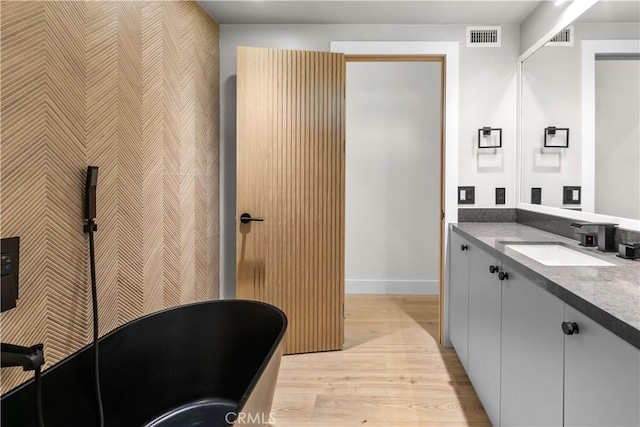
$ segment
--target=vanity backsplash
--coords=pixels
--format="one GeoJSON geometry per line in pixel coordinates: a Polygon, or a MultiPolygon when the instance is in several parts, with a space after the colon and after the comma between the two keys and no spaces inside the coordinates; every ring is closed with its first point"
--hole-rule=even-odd
{"type": "MultiPolygon", "coordinates": [[[[580,241],[580,236],[577,229],[571,225],[576,220],[542,213],[518,209],[475,208],[458,208],[458,222],[515,222],[576,240],[580,241]]],[[[616,249],[620,243],[635,243],[640,242],[640,232],[616,227],[615,232],[615,244],[616,249]]]]}

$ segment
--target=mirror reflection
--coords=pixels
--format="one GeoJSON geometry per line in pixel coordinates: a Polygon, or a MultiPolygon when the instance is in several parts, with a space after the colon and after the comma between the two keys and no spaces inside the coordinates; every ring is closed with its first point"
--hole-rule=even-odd
{"type": "Polygon", "coordinates": [[[522,202],[636,219],[640,219],[640,1],[603,1],[595,6],[578,20],[523,62],[522,81],[521,198],[522,202]]]}

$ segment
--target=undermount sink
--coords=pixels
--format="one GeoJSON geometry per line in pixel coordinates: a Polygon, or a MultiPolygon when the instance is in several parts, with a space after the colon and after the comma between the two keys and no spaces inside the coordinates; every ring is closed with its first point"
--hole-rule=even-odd
{"type": "Polygon", "coordinates": [[[616,265],[608,262],[592,256],[574,250],[560,244],[539,244],[505,243],[505,247],[520,253],[544,265],[553,266],[614,266],[616,265]]]}

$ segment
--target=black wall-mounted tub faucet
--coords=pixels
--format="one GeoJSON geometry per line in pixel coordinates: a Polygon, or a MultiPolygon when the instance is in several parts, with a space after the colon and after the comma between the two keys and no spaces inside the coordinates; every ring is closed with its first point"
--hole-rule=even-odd
{"type": "Polygon", "coordinates": [[[8,367],[21,366],[24,371],[36,370],[41,367],[44,363],[43,344],[37,344],[30,347],[26,347],[5,343],[1,343],[1,368],[8,367]]]}

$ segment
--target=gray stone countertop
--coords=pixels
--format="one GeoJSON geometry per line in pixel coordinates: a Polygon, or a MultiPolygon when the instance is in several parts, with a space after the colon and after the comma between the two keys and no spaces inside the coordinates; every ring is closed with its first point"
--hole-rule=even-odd
{"type": "Polygon", "coordinates": [[[640,260],[628,260],[617,257],[616,253],[603,253],[594,248],[586,248],[579,245],[577,241],[517,223],[461,223],[450,226],[473,243],[487,245],[483,248],[501,260],[506,261],[515,269],[568,304],[597,322],[635,347],[640,349],[640,260]],[[615,266],[547,266],[509,248],[505,248],[504,242],[557,242],[576,250],[611,263],[615,266]]]}

